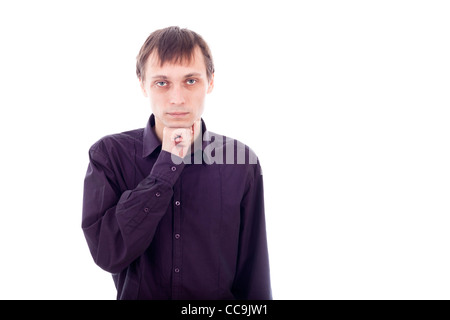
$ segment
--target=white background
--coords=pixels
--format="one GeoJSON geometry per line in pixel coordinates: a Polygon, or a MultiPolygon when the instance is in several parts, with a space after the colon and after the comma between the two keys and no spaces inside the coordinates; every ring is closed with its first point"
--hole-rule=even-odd
{"type": "Polygon", "coordinates": [[[450,5],[446,1],[52,1],[6,1],[0,0],[1,207],[0,214],[0,299],[116,299],[112,277],[93,263],[81,229],[82,186],[88,162],[87,153],[89,146],[104,135],[144,127],[151,110],[140,91],[135,74],[135,58],[144,40],[155,29],[173,25],[190,28],[203,36],[211,46],[216,65],[215,90],[208,97],[204,118],[209,130],[236,138],[251,146],[260,158],[264,170],[267,223],[274,299],[450,299],[450,216],[450,153],[449,148],[450,126],[450,5]]]}

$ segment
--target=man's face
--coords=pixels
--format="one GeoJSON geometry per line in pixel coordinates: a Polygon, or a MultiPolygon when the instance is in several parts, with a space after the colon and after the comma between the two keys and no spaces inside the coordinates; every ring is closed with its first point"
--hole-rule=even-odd
{"type": "Polygon", "coordinates": [[[155,53],[152,53],[147,60],[145,72],[145,79],[141,83],[141,87],[144,95],[150,99],[151,108],[154,115],[157,126],[176,128],[190,128],[196,120],[200,119],[204,109],[204,101],[207,93],[211,92],[213,88],[213,78],[208,80],[206,72],[206,68],[201,50],[197,47],[194,52],[194,56],[189,63],[185,61],[179,64],[165,63],[162,67],[158,58],[155,53]]]}

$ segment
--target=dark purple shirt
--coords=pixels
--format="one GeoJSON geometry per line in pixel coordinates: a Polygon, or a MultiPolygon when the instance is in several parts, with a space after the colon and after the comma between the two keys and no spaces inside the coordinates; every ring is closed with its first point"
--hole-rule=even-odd
{"type": "Polygon", "coordinates": [[[145,128],[106,136],[95,143],[89,150],[89,163],[84,183],[82,228],[95,264],[111,273],[117,289],[117,299],[212,299],[216,300],[235,299],[272,299],[271,291],[265,221],[262,171],[258,160],[252,150],[240,142],[208,131],[202,119],[203,136],[197,149],[184,160],[161,149],[161,144],[154,131],[154,117],[152,114],[145,128]]]}

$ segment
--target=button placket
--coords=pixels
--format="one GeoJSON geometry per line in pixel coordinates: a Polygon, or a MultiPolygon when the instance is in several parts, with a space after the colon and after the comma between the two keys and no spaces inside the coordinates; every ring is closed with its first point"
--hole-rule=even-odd
{"type": "Polygon", "coordinates": [[[181,228],[181,195],[182,177],[180,176],[177,181],[174,185],[173,190],[172,206],[173,214],[173,240],[172,244],[173,252],[173,263],[172,267],[173,272],[172,285],[172,298],[177,299],[180,292],[182,277],[182,251],[181,228]]]}

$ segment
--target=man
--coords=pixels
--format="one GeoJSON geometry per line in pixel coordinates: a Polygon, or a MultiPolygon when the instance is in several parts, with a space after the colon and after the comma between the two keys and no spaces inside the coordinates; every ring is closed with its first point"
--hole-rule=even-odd
{"type": "Polygon", "coordinates": [[[210,49],[201,36],[191,30],[171,27],[154,31],[144,43],[137,57],[137,74],[143,94],[149,101],[153,112],[145,128],[107,136],[96,142],[89,150],[89,162],[84,185],[82,228],[95,263],[103,269],[111,273],[117,289],[117,299],[272,299],[265,222],[262,173],[259,161],[251,150],[240,142],[208,131],[202,118],[205,96],[212,91],[214,84],[214,68],[210,49]]]}

